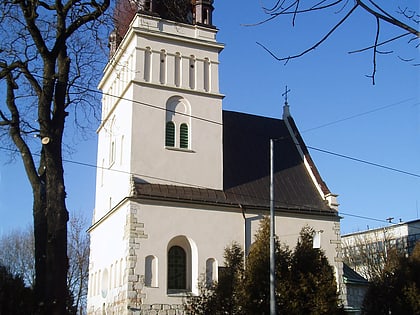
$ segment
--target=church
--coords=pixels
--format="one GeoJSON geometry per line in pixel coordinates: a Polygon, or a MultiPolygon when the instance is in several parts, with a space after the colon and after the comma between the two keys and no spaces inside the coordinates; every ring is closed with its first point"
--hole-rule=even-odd
{"type": "Polygon", "coordinates": [[[222,110],[223,95],[219,90],[219,55],[225,46],[216,40],[217,28],[212,24],[213,0],[163,1],[137,1],[135,10],[123,15],[131,22],[116,28],[110,37],[110,58],[98,87],[103,91],[101,124],[98,128],[98,148],[95,210],[89,231],[91,244],[87,314],[185,314],[183,303],[187,297],[199,294],[199,283],[217,281],[219,268],[224,267],[223,250],[235,240],[248,253],[261,218],[270,214],[270,139],[275,139],[273,164],[274,174],[275,228],[281,242],[294,247],[303,226],[311,226],[320,236],[320,246],[334,268],[340,292],[342,284],[340,222],[336,197],[322,180],[285,102],[282,120],[222,110]]]}

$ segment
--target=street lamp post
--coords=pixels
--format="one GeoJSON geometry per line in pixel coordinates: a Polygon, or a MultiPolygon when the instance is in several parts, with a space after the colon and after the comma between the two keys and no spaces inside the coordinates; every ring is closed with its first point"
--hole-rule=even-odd
{"type": "Polygon", "coordinates": [[[270,315],[276,315],[275,285],[275,226],[274,205],[274,166],[273,168],[274,160],[274,139],[270,139],[270,315]]]}

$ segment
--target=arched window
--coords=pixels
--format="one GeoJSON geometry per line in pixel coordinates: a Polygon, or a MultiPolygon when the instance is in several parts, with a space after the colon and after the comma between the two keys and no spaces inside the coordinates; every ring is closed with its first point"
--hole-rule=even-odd
{"type": "Polygon", "coordinates": [[[175,125],[172,121],[168,121],[166,124],[165,139],[165,146],[170,147],[174,147],[175,145],[175,125]]]}
{"type": "Polygon", "coordinates": [[[188,125],[184,123],[183,122],[180,126],[180,148],[187,149],[189,148],[188,133],[188,125]]]}
{"type": "Polygon", "coordinates": [[[144,55],[145,58],[144,63],[144,79],[146,82],[150,82],[151,80],[151,72],[152,68],[151,66],[152,52],[150,47],[146,47],[144,55]]]}
{"type": "Polygon", "coordinates": [[[109,279],[108,270],[106,269],[105,268],[102,274],[101,289],[101,295],[104,299],[107,295],[108,291],[109,279]]]}
{"type": "Polygon", "coordinates": [[[212,286],[217,280],[217,263],[215,259],[213,258],[209,258],[206,262],[206,283],[208,286],[212,286]]]}
{"type": "Polygon", "coordinates": [[[145,262],[145,286],[152,287],[158,287],[158,276],[157,272],[158,268],[157,258],[152,255],[150,255],[146,257],[145,262]]]}
{"type": "Polygon", "coordinates": [[[168,290],[186,290],[187,288],[186,278],[187,274],[187,258],[185,250],[179,246],[172,246],[168,252],[168,290]]]}

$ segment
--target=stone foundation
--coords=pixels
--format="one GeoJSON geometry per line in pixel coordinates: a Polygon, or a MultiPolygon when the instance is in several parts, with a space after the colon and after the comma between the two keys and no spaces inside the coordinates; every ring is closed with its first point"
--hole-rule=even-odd
{"type": "Polygon", "coordinates": [[[147,304],[143,304],[138,308],[129,308],[130,314],[135,315],[190,315],[191,313],[186,310],[184,305],[180,305],[174,304],[176,305],[162,304],[155,304],[151,305],[147,304]]]}

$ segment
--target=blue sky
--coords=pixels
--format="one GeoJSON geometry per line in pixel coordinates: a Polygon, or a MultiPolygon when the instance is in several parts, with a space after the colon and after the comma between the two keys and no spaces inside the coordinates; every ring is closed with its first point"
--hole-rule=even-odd
{"type": "MultiPolygon", "coordinates": [[[[300,52],[316,42],[340,16],[335,14],[298,17],[294,29],[289,18],[285,17],[260,26],[250,27],[244,25],[260,21],[264,16],[257,0],[247,1],[227,1],[215,0],[214,23],[219,29],[218,40],[226,45],[220,57],[220,89],[225,96],[224,109],[280,118],[284,101],[283,93],[286,85],[290,88],[289,101],[292,115],[308,146],[333,152],[412,173],[418,176],[413,176],[360,163],[314,150],[310,152],[322,176],[332,192],[338,194],[342,218],[342,232],[346,233],[385,225],[384,220],[393,216],[395,222],[420,218],[420,83],[419,68],[398,58],[415,58],[419,62],[419,50],[405,38],[383,49],[394,53],[378,56],[375,86],[367,76],[372,72],[372,52],[367,52],[349,55],[347,52],[369,46],[373,43],[375,34],[375,20],[360,11],[321,46],[307,55],[291,61],[286,65],[275,60],[255,42],[260,42],[280,56],[292,55],[300,52]]],[[[20,160],[10,163],[8,153],[0,151],[0,234],[30,224],[32,219],[32,200],[31,191],[20,160]]],[[[95,168],[73,163],[65,163],[66,187],[68,195],[67,204],[71,212],[81,212],[90,218],[94,207],[95,168]]],[[[67,138],[75,153],[65,156],[69,160],[92,165],[96,164],[96,126],[92,126],[87,141],[73,135],[70,129],[67,138]]],[[[383,40],[389,39],[395,32],[383,25],[383,40]]],[[[404,0],[397,3],[410,3],[404,0]]]]}

